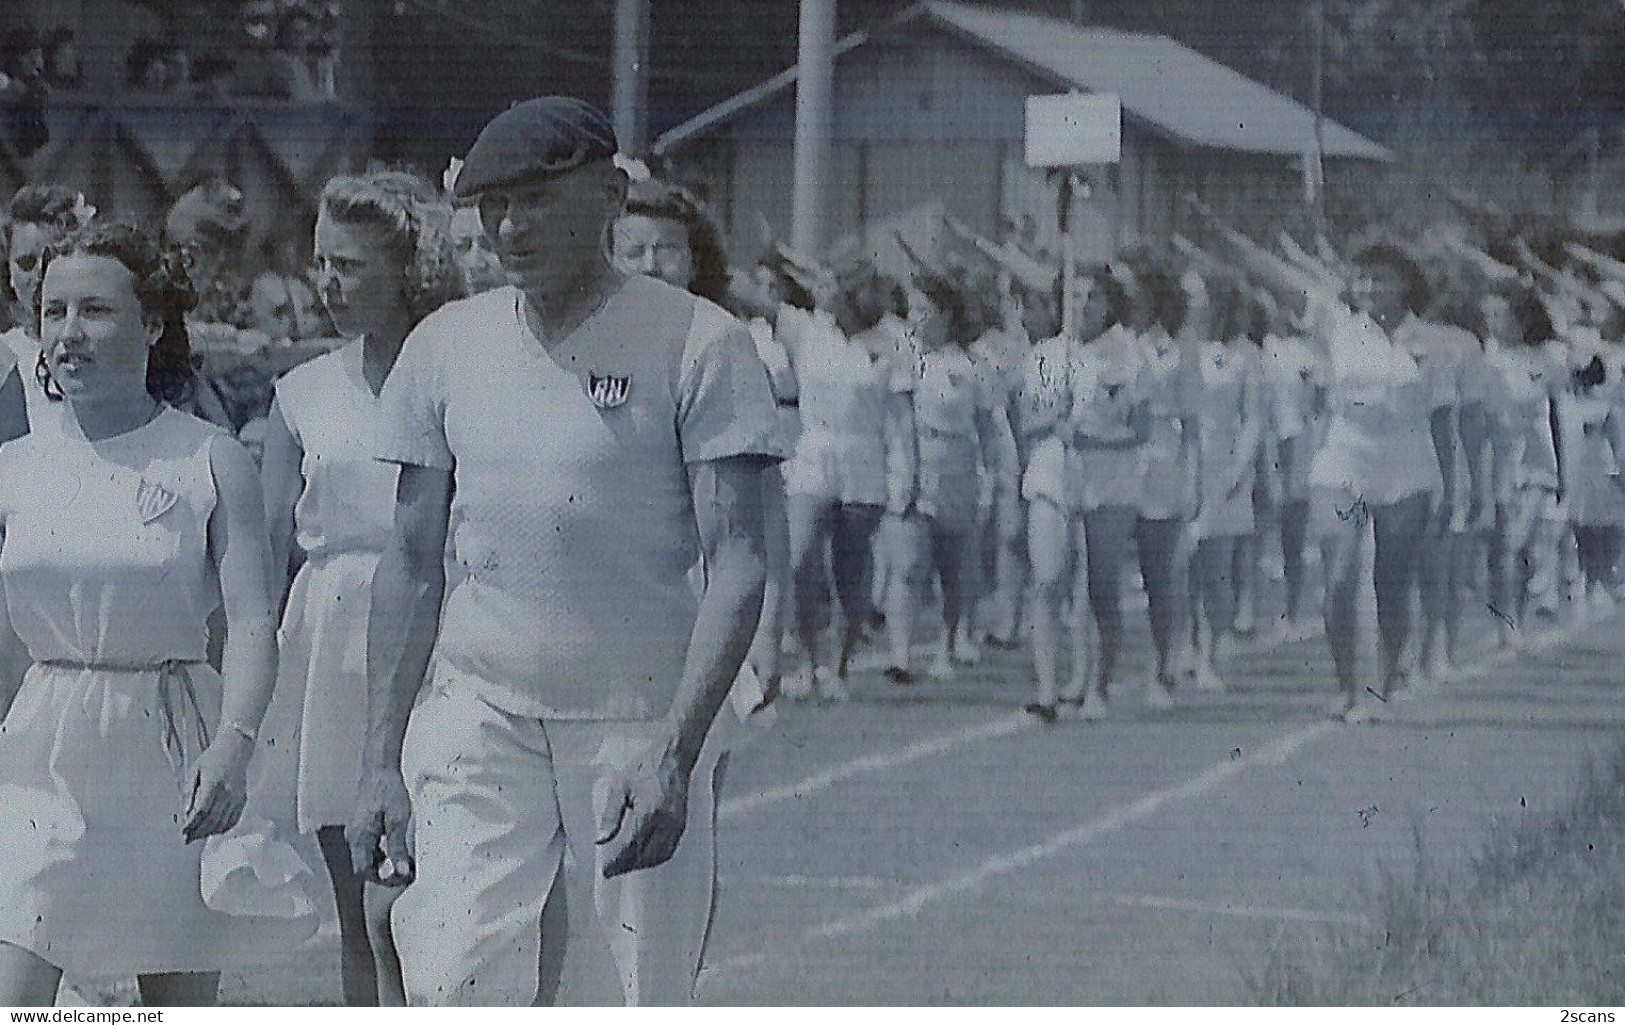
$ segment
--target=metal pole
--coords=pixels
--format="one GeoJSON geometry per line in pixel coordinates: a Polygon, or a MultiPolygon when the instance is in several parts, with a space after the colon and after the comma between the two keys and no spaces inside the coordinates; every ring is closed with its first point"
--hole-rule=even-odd
{"type": "Polygon", "coordinates": [[[1069,340],[1073,338],[1077,312],[1074,299],[1074,284],[1076,279],[1077,265],[1074,232],[1074,168],[1064,168],[1061,175],[1059,197],[1059,226],[1062,251],[1062,336],[1069,340]]]}
{"type": "Polygon", "coordinates": [[[1311,213],[1316,234],[1324,234],[1326,227],[1325,183],[1324,172],[1324,114],[1323,103],[1325,51],[1325,0],[1312,0],[1314,58],[1312,67],[1313,151],[1306,175],[1311,184],[1311,213]]]}
{"type": "Polygon", "coordinates": [[[633,156],[643,156],[648,140],[648,73],[650,0],[616,0],[614,15],[612,118],[619,143],[623,151],[633,156]]]}
{"type": "Polygon", "coordinates": [[[832,146],[832,106],[836,0],[801,0],[794,161],[794,176],[792,206],[792,246],[807,257],[820,256],[826,244],[825,193],[832,146]]]}

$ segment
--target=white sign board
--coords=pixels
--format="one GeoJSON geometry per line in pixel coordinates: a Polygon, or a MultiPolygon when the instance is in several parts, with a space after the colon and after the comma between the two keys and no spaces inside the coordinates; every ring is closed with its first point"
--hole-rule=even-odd
{"type": "Polygon", "coordinates": [[[1026,102],[1026,162],[1029,167],[1057,167],[1116,163],[1121,161],[1122,120],[1120,99],[1116,95],[1093,93],[1029,96],[1026,102]]]}

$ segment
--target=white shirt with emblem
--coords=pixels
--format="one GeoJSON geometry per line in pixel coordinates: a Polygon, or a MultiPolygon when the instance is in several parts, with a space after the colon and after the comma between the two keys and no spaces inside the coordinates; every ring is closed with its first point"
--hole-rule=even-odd
{"type": "Polygon", "coordinates": [[[530,717],[646,720],[666,715],[677,686],[698,606],[686,575],[700,554],[687,466],[748,453],[781,459],[785,453],[767,373],[744,326],[712,304],[649,278],[628,278],[600,310],[569,335],[544,348],[524,322],[519,290],[507,286],[446,306],[413,330],[381,395],[377,454],[387,461],[445,469],[454,473],[452,553],[463,575],[447,596],[436,654],[438,674],[459,677],[504,711],[530,717]],[[590,396],[593,378],[624,379],[624,402],[605,409],[590,396]]]}

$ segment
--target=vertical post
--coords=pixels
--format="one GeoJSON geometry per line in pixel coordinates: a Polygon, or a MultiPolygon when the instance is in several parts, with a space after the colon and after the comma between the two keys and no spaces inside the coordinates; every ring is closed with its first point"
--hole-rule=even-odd
{"type": "Polygon", "coordinates": [[[810,258],[820,255],[827,242],[824,196],[831,151],[833,72],[836,0],[800,0],[799,44],[792,209],[792,247],[810,258]]]}
{"type": "Polygon", "coordinates": [[[1306,162],[1305,174],[1311,205],[1311,216],[1316,234],[1324,234],[1326,230],[1325,180],[1324,175],[1324,109],[1323,104],[1325,49],[1325,0],[1311,0],[1312,10],[1314,59],[1312,67],[1313,149],[1306,162]]]}
{"type": "Polygon", "coordinates": [[[612,118],[621,149],[630,155],[643,156],[647,145],[648,125],[648,74],[650,7],[649,0],[615,0],[614,25],[612,118]]]}
{"type": "Polygon", "coordinates": [[[1073,297],[1077,266],[1074,232],[1074,169],[1063,167],[1060,180],[1058,225],[1062,250],[1062,337],[1072,339],[1076,324],[1076,311],[1073,297]]]}

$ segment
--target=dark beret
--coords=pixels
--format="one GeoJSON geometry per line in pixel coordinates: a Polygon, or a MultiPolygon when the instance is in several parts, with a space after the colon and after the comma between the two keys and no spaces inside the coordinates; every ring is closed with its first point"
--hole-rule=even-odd
{"type": "Polygon", "coordinates": [[[457,199],[471,199],[490,189],[509,187],[531,180],[555,176],[596,161],[612,159],[619,150],[612,123],[601,111],[575,97],[546,96],[524,101],[499,114],[484,127],[468,153],[453,190],[457,199]]]}

